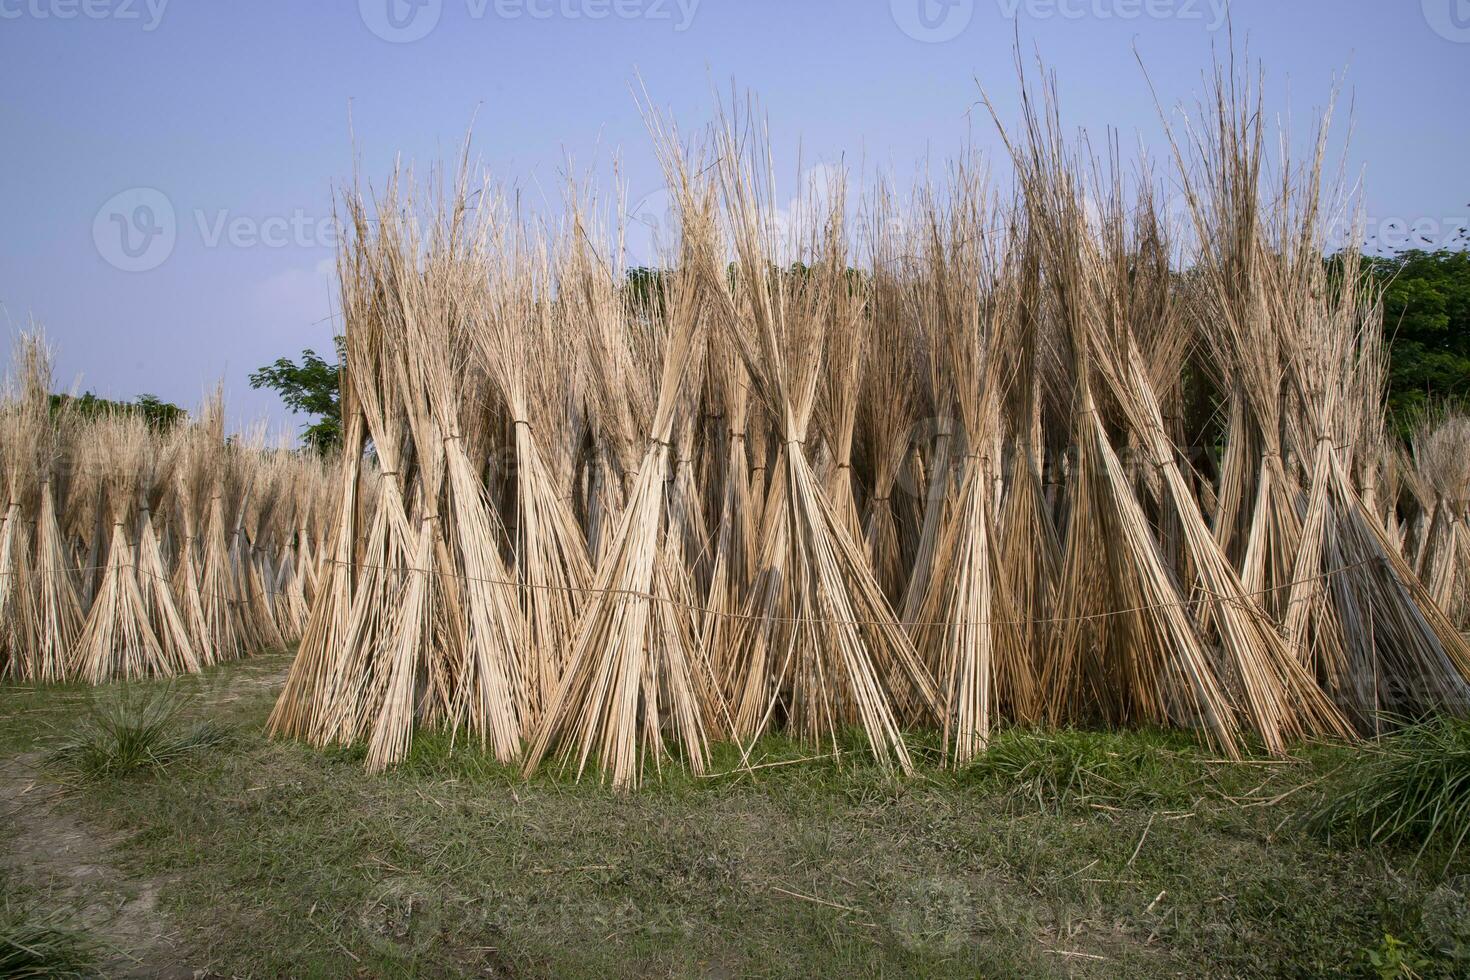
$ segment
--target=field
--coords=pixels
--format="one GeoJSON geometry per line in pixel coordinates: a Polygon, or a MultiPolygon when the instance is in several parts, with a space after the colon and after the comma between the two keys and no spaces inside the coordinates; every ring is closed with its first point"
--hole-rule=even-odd
{"type": "Polygon", "coordinates": [[[717,754],[709,779],[670,770],[629,796],[546,772],[527,782],[465,745],[425,733],[400,769],[365,775],[359,750],[321,751],[261,735],[289,661],[280,653],[118,693],[115,687],[0,688],[0,842],[7,938],[26,924],[53,926],[59,955],[86,954],[108,975],[221,976],[1164,976],[1455,975],[1425,917],[1466,859],[1329,840],[1302,823],[1364,752],[1325,745],[1296,750],[1289,761],[1220,762],[1181,734],[1003,733],[977,765],[954,772],[927,760],[910,780],[886,778],[855,753],[823,758],[776,739],[759,744],[753,773],[732,774],[739,757],[717,754]],[[183,705],[174,729],[206,715],[226,730],[164,768],[104,777],[58,763],[53,752],[120,699],[137,707],[151,690],[183,705]]]}

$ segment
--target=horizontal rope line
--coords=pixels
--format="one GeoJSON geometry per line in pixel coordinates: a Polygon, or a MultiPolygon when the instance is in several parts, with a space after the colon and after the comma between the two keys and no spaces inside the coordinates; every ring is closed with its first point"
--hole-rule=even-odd
{"type": "MultiPolygon", "coordinates": [[[[164,582],[173,588],[173,580],[167,575],[163,575],[133,563],[120,563],[114,566],[109,564],[85,566],[62,570],[61,574],[79,574],[87,572],[104,571],[112,567],[128,569],[164,582]]],[[[205,590],[200,587],[189,590],[196,594],[220,599],[237,605],[248,604],[250,600],[232,597],[229,593],[217,590],[205,590]]],[[[39,577],[56,575],[58,570],[54,567],[29,569],[29,574],[39,577]]],[[[291,596],[295,593],[274,589],[262,589],[257,594],[269,596],[291,596]]],[[[0,572],[0,583],[10,573],[0,572]]],[[[299,576],[304,572],[294,573],[299,576]]]]}
{"type": "MultiPolygon", "coordinates": [[[[470,576],[459,572],[449,576],[458,581],[494,585],[511,588],[593,595],[615,595],[663,603],[705,614],[733,619],[794,624],[874,626],[929,627],[998,625],[1003,626],[1046,625],[1089,621],[1166,608],[1178,608],[1229,603],[1242,606],[1242,600],[1292,588],[1297,585],[1326,579],[1383,559],[1369,558],[1312,576],[1229,597],[1221,596],[1147,604],[1069,617],[1057,617],[1026,620],[901,620],[896,617],[891,620],[766,616],[741,612],[720,610],[687,602],[673,597],[661,596],[636,590],[585,586],[558,586],[470,576]]],[[[376,564],[323,559],[323,564],[341,567],[379,570],[399,575],[428,573],[439,579],[445,575],[438,569],[401,568],[376,564]]]]}

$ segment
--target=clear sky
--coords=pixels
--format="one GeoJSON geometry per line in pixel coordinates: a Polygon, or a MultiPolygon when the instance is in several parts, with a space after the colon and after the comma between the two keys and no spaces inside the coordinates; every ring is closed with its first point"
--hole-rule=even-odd
{"type": "MultiPolygon", "coordinates": [[[[249,370],[308,345],[326,352],[333,332],[330,219],[334,190],[352,171],[349,110],[367,179],[381,179],[398,153],[423,165],[453,155],[473,116],[476,151],[494,173],[535,201],[556,201],[567,160],[605,175],[617,155],[631,202],[659,189],[653,155],[633,93],[635,79],[688,130],[709,120],[714,96],[734,82],[762,97],[783,166],[845,162],[905,175],[971,141],[985,150],[998,142],[977,100],[977,81],[1015,119],[1014,39],[1056,70],[1066,123],[1097,130],[1110,124],[1166,161],[1153,99],[1133,53],[1136,45],[1165,103],[1194,101],[1215,49],[1225,49],[1224,0],[254,0],[0,0],[0,321],[9,332],[35,317],[59,346],[59,380],[125,399],[146,391],[192,407],[213,379],[224,379],[234,422],[262,415],[295,427],[272,394],[248,390],[249,370]]],[[[1344,71],[1354,119],[1351,166],[1363,172],[1370,220],[1416,222],[1433,235],[1462,221],[1470,210],[1470,127],[1464,106],[1470,75],[1470,0],[1233,0],[1234,35],[1266,64],[1270,109],[1306,121],[1344,71]]]]}

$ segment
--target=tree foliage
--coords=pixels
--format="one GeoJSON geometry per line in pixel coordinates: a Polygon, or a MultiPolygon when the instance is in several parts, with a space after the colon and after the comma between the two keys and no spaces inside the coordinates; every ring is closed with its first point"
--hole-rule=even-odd
{"type": "MultiPolygon", "coordinates": [[[[1388,385],[1388,405],[1391,421],[1405,435],[1417,414],[1434,401],[1470,401],[1470,252],[1458,248],[1434,251],[1412,250],[1367,259],[1374,275],[1384,284],[1384,340],[1391,345],[1388,385]]],[[[316,418],[302,430],[304,443],[321,452],[340,445],[342,433],[338,382],[345,338],[335,337],[337,363],[329,363],[309,348],[303,351],[299,362],[283,357],[249,375],[252,388],[276,390],[290,410],[316,418]]],[[[628,302],[653,314],[664,301],[665,271],[641,267],[627,271],[628,302]]],[[[144,394],[136,404],[154,422],[154,412],[168,424],[182,416],[182,410],[144,394]]],[[[793,265],[786,273],[799,276],[807,270],[793,265]]],[[[101,405],[113,405],[89,394],[82,397],[101,405]]],[[[862,274],[853,270],[854,284],[862,274]]]]}
{"type": "Polygon", "coordinates": [[[1377,277],[1386,284],[1384,295],[1384,340],[1391,344],[1388,403],[1392,419],[1402,431],[1420,410],[1435,401],[1470,401],[1470,251],[1445,249],[1433,252],[1412,250],[1370,260],[1377,277]]]}
{"type": "Polygon", "coordinates": [[[252,389],[274,389],[293,413],[313,416],[315,420],[303,427],[302,439],[307,446],[322,453],[340,446],[342,438],[340,395],[340,371],[344,353],[345,338],[339,336],[334,339],[336,350],[336,363],[327,362],[310,348],[303,350],[299,363],[283,356],[251,373],[249,379],[252,389]]]}
{"type": "Polygon", "coordinates": [[[64,406],[81,417],[90,419],[108,413],[140,414],[154,431],[165,431],[186,418],[187,412],[179,406],[165,401],[152,394],[142,394],[133,402],[104,399],[89,391],[81,395],[54,394],[50,396],[53,414],[64,406]]]}

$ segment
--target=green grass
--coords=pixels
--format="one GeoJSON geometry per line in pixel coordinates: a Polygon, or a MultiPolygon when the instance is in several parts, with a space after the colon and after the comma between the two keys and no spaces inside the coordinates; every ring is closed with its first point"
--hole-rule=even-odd
{"type": "Polygon", "coordinates": [[[1444,865],[1454,860],[1470,833],[1470,720],[1441,716],[1406,726],[1363,749],[1364,755],[1333,787],[1325,802],[1309,817],[1309,825],[1323,834],[1345,837],[1356,844],[1383,844],[1413,848],[1416,859],[1433,850],[1444,865]]]}
{"type": "Polygon", "coordinates": [[[42,980],[93,976],[98,958],[96,946],[86,934],[65,924],[59,913],[39,914],[33,910],[14,908],[8,900],[0,910],[0,977],[9,980],[42,980]]]}
{"type": "Polygon", "coordinates": [[[125,778],[159,770],[201,752],[226,744],[232,737],[231,728],[211,719],[185,725],[179,720],[186,703],[170,686],[159,689],[122,689],[116,698],[95,704],[87,721],[68,736],[47,756],[47,764],[55,771],[75,777],[93,780],[125,778]]]}
{"type": "MultiPolygon", "coordinates": [[[[932,739],[915,739],[916,776],[896,779],[863,759],[857,736],[844,737],[838,755],[774,737],[756,745],[746,772],[734,747],[718,746],[707,778],[673,767],[628,797],[546,771],[527,782],[464,741],[431,732],[417,738],[404,766],[377,777],[362,772],[360,747],[321,751],[260,736],[274,688],[258,681],[285,661],[267,657],[200,681],[174,722],[181,728],[209,716],[239,730],[230,751],[198,753],[152,778],[77,782],[67,792],[76,812],[123,837],[114,863],[131,878],[161,882],[160,910],[178,931],[189,965],[225,975],[280,976],[1023,976],[1374,976],[1371,957],[1391,934],[1428,978],[1459,975],[1424,924],[1451,875],[1467,870],[1460,854],[1446,867],[1413,860],[1413,851],[1309,832],[1302,822],[1369,755],[1342,746],[1307,747],[1293,760],[1228,763],[1176,733],[1001,732],[984,758],[958,774],[944,768],[932,739]]],[[[66,691],[0,691],[0,755],[49,748],[91,710],[66,691]]]]}
{"type": "Polygon", "coordinates": [[[964,775],[1021,801],[1052,809],[1100,804],[1121,807],[1161,807],[1186,806],[1203,778],[1194,746],[1178,734],[1152,732],[1098,732],[1067,729],[1050,732],[1033,732],[1011,729],[997,734],[984,754],[970,766],[964,775]]]}

